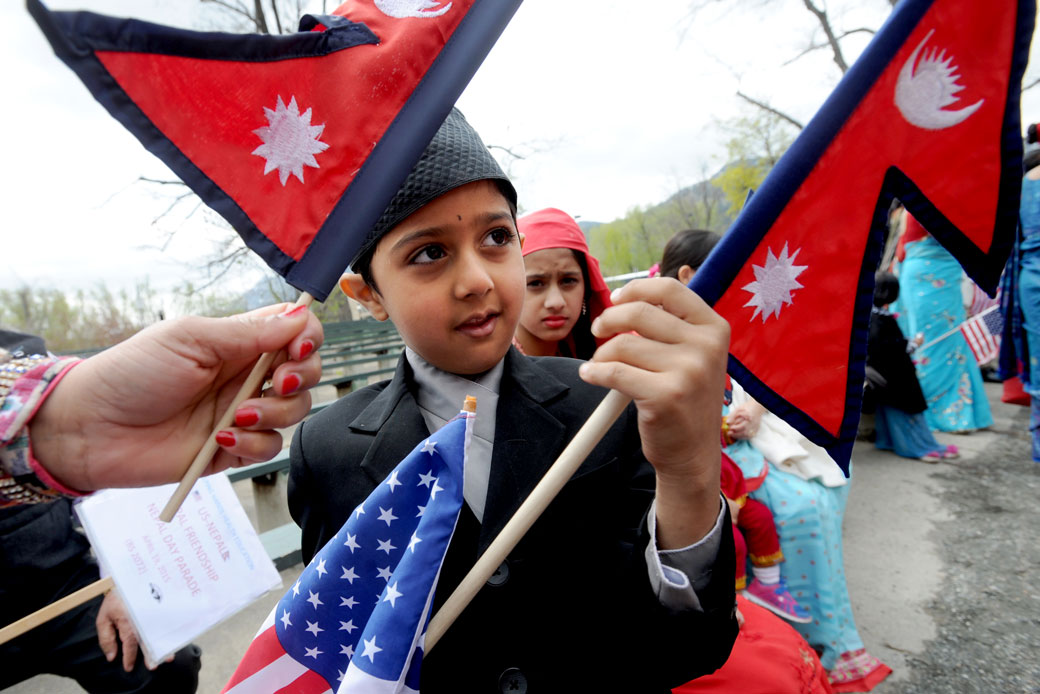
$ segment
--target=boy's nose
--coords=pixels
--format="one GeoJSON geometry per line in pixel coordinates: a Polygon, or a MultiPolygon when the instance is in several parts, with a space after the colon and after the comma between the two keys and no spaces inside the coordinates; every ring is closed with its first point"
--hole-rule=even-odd
{"type": "Polygon", "coordinates": [[[462,299],[474,296],[482,296],[494,289],[494,282],[478,253],[464,253],[460,257],[456,267],[455,290],[457,298],[462,299]]]}

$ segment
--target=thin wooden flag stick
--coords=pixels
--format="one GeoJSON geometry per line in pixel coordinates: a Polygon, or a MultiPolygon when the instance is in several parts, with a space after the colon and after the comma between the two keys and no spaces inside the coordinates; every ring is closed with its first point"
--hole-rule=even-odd
{"type": "Polygon", "coordinates": [[[595,410],[529,495],[432,619],[426,633],[425,652],[429,652],[487,581],[588,456],[632,399],[612,389],[595,410]]]}
{"type": "MultiPolygon", "coordinates": [[[[185,473],[181,481],[163,510],[159,517],[164,522],[170,523],[193,486],[209,464],[218,448],[215,437],[218,432],[231,426],[235,411],[243,401],[253,396],[258,391],[278,352],[270,352],[262,355],[215,427],[185,473]]],[[[310,306],[314,299],[308,292],[303,292],[294,306],[310,306]]]]}
{"type": "Polygon", "coordinates": [[[77,607],[99,595],[106,593],[114,587],[114,583],[111,577],[105,577],[78,590],[0,629],[0,644],[5,643],[56,617],[77,607]]]}

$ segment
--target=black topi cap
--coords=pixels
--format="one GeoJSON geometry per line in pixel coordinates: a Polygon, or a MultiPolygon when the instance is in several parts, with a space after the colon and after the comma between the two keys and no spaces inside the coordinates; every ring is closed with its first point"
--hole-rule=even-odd
{"type": "Polygon", "coordinates": [[[387,206],[377,223],[369,233],[351,264],[355,265],[359,259],[371,253],[380,238],[408,216],[436,198],[460,186],[479,180],[494,180],[503,182],[502,191],[513,206],[517,204],[517,196],[514,188],[476,132],[457,108],[453,108],[398,191],[387,206]]]}

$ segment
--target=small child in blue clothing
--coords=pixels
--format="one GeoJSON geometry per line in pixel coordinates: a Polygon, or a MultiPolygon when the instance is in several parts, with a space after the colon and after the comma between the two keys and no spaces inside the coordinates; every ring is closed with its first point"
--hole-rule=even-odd
{"type": "Polygon", "coordinates": [[[867,357],[868,379],[865,395],[865,410],[875,407],[876,447],[883,450],[891,450],[900,456],[932,463],[958,457],[957,447],[951,445],[944,447],[936,441],[922,413],[927,409],[927,403],[920,386],[910,354],[918,345],[908,344],[894,316],[886,308],[898,298],[900,285],[896,276],[886,272],[877,272],[875,278],[874,304],[871,315],[867,357]]]}
{"type": "Polygon", "coordinates": [[[728,324],[675,280],[645,280],[624,286],[591,327],[595,336],[609,339],[587,363],[557,357],[527,358],[511,347],[525,292],[525,269],[516,225],[516,192],[460,113],[452,111],[374,230],[340,285],[380,320],[392,319],[407,344],[393,379],[350,394],[302,425],[293,439],[289,510],[302,528],[305,561],[336,533],[351,511],[412,447],[456,413],[464,394],[478,395],[478,414],[463,487],[465,504],[441,570],[434,609],[446,598],[611,387],[635,400],[623,415],[422,664],[422,692],[506,691],[507,686],[562,692],[599,687],[604,691],[664,692],[723,664],[735,639],[733,551],[729,517],[720,498],[718,433],[728,345],[728,324]]]}

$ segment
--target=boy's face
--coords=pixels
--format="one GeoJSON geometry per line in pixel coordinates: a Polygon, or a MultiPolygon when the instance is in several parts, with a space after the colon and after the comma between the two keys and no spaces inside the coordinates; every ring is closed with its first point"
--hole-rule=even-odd
{"type": "Polygon", "coordinates": [[[492,368],[508,352],[524,298],[525,270],[516,227],[507,202],[493,182],[485,180],[466,184],[441,196],[417,210],[380,239],[371,262],[371,273],[379,291],[364,284],[358,275],[344,276],[352,294],[380,320],[390,317],[409,346],[437,368],[456,374],[477,374],[492,368]]]}

